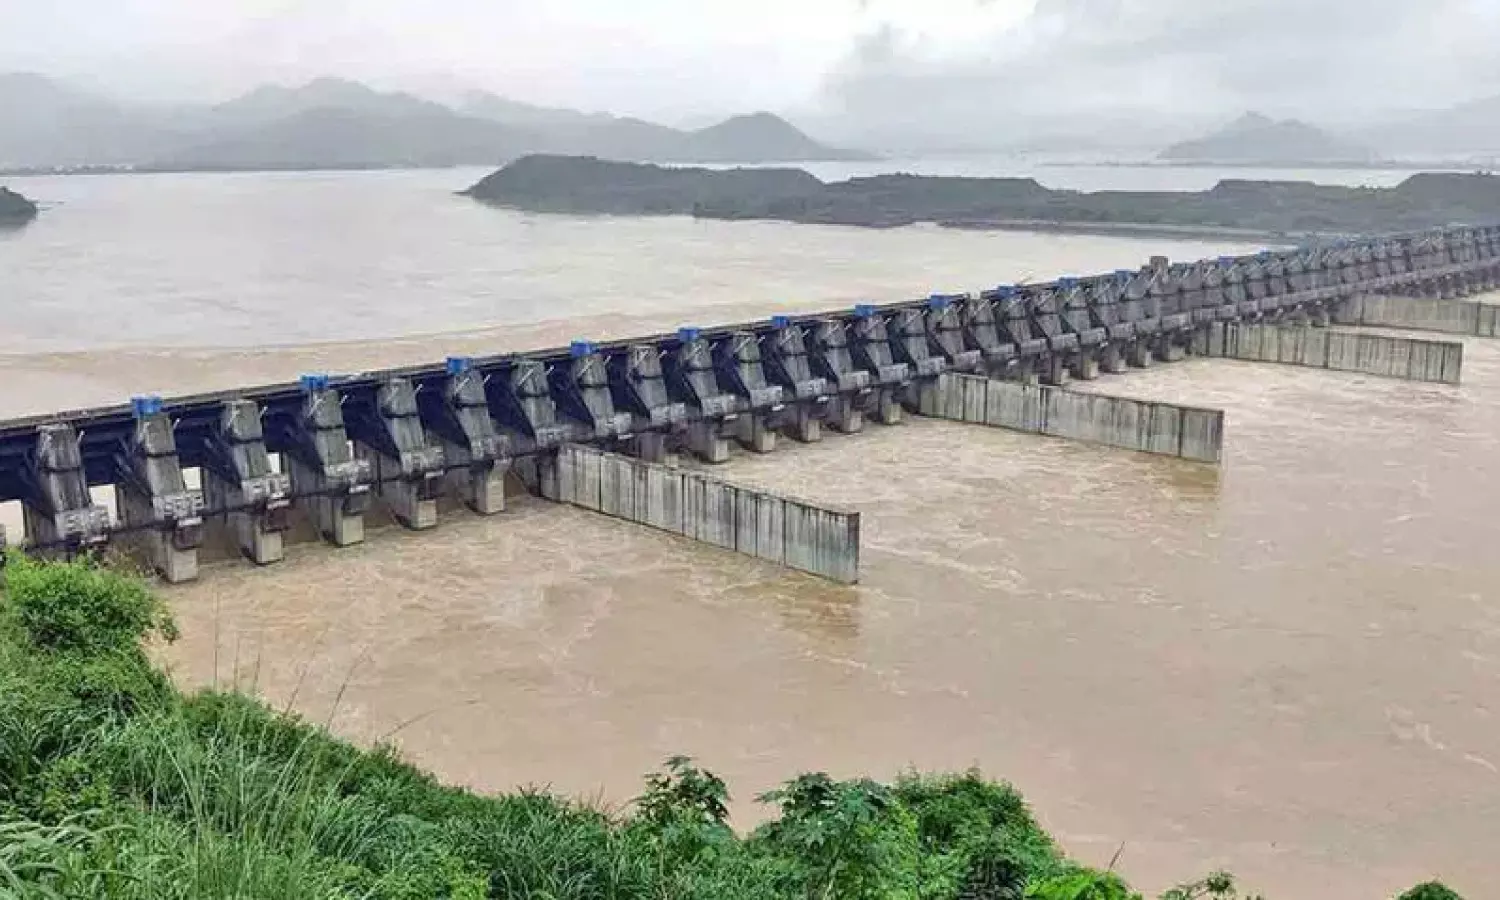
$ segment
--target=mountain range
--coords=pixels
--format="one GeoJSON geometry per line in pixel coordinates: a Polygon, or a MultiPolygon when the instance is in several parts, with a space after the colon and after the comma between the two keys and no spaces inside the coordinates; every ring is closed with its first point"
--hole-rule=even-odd
{"type": "MultiPolygon", "coordinates": [[[[530,154],[593,156],[609,160],[672,163],[752,163],[874,159],[870,153],[824,145],[775,114],[754,113],[698,128],[677,128],[629,117],[534,105],[478,90],[444,91],[446,103],[337,78],[323,78],[295,87],[267,85],[221,104],[158,106],[125,102],[41,74],[0,74],[0,169],[111,167],[158,169],[235,169],[497,165],[530,154]]],[[[1500,156],[1500,95],[1436,111],[1393,114],[1388,121],[1332,129],[1250,113],[1219,130],[1168,147],[1159,157],[1162,161],[1289,164],[1313,162],[1372,163],[1381,159],[1486,161],[1500,156]]],[[[851,145],[899,147],[902,154],[1043,152],[1054,155],[1087,151],[1090,158],[1136,158],[1188,133],[1193,124],[1164,109],[1155,118],[1066,122],[1043,120],[1017,122],[1002,133],[970,128],[961,148],[942,136],[911,129],[881,139],[805,110],[799,121],[814,122],[823,134],[841,133],[851,145]]]]}
{"type": "Polygon", "coordinates": [[[325,77],[297,87],[264,86],[225,103],[203,106],[157,107],[124,103],[39,75],[23,73],[0,76],[0,168],[115,166],[155,169],[247,169],[494,165],[531,153],[560,153],[657,162],[742,163],[870,159],[869,154],[824,146],[774,114],[760,113],[738,116],[705,128],[688,131],[630,118],[534,106],[476,90],[451,106],[405,93],[378,91],[357,82],[325,77]]]}

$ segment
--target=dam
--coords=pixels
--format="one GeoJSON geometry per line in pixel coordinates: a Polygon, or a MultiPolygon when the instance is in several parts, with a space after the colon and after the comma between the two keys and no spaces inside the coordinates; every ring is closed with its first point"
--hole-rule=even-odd
{"type": "Polygon", "coordinates": [[[1460,382],[1463,347],[1456,342],[1359,332],[1361,325],[1493,337],[1499,327],[1495,307],[1463,299],[1500,282],[1500,228],[1461,227],[1307,246],[1184,263],[1156,257],[1138,269],[885,304],[861,304],[841,313],[792,316],[600,343],[581,338],[564,347],[495,356],[455,356],[437,364],[335,376],[311,372],[295,382],[166,399],[145,395],[118,406],[55,413],[0,423],[0,502],[20,502],[25,514],[22,532],[0,538],[38,551],[68,554],[118,545],[171,582],[192,580],[207,530],[220,529],[244,558],[264,566],[283,559],[283,537],[298,519],[337,547],[363,542],[365,515],[378,503],[401,525],[417,531],[439,526],[439,500],[449,496],[482,517],[504,511],[507,480],[550,500],[645,525],[846,583],[858,580],[860,520],[857,510],[833,509],[723,481],[705,470],[734,453],[772,454],[781,440],[812,442],[919,415],[1173,456],[1212,466],[1221,462],[1225,421],[1217,410],[1136,400],[1098,389],[1128,382],[1129,371],[1196,356],[1311,367],[1442,384],[1460,382]],[[111,488],[115,508],[97,499],[98,488],[111,488]]]}

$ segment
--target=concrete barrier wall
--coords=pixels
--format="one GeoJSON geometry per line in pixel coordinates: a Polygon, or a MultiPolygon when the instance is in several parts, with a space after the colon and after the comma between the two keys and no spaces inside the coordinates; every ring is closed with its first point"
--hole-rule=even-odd
{"type": "Polygon", "coordinates": [[[831,509],[731,483],[705,474],[644,461],[578,444],[567,444],[558,453],[559,501],[845,583],[858,581],[860,533],[860,513],[831,509]]]}
{"type": "Polygon", "coordinates": [[[1406,329],[1485,337],[1500,337],[1500,306],[1476,301],[1379,295],[1362,295],[1345,302],[1335,312],[1334,321],[1339,324],[1406,329]]]}
{"type": "Polygon", "coordinates": [[[1217,323],[1195,336],[1194,351],[1205,356],[1295,365],[1433,383],[1459,384],[1462,364],[1462,344],[1338,331],[1304,326],[1285,326],[1242,323],[1217,323]]]}
{"type": "Polygon", "coordinates": [[[932,412],[936,417],[1211,463],[1219,463],[1222,458],[1224,415],[1222,411],[1073,391],[1047,386],[1022,384],[950,373],[941,376],[937,386],[938,400],[932,412]]]}

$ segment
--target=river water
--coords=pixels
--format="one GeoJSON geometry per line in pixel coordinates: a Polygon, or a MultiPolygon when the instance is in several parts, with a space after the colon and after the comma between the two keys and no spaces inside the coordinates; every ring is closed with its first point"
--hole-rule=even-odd
{"type": "MultiPolygon", "coordinates": [[[[390,738],[445,778],[494,791],[529,782],[620,803],[666,755],[690,753],[731,781],[743,825],[758,815],[750,796],[804,769],[887,778],[901,770],[978,767],[1016,783],[1073,853],[1103,865],[1124,845],[1119,868],[1148,890],[1225,865],[1275,899],[1372,900],[1438,874],[1476,898],[1500,891],[1493,841],[1500,814],[1500,554],[1495,553],[1494,498],[1500,494],[1500,343],[1471,341],[1461,389],[1226,361],[1198,361],[1101,380],[1098,389],[1227,409],[1227,460],[1222,470],[982,428],[924,421],[733,460],[723,474],[864,512],[863,583],[848,589],[574,510],[523,500],[493,520],[453,512],[431,533],[375,530],[366,545],[339,551],[304,543],[274,570],[214,563],[199,583],[168,591],[185,635],[168,657],[185,684],[246,683],[357,740],[390,738]]],[[[53,205],[31,228],[0,237],[0,416],[285,377],[313,368],[337,371],[736,318],[1135,264],[1154,252],[1189,259],[1244,247],[1104,238],[528,216],[482,209],[450,195],[478,172],[322,175],[91,177],[25,180],[16,187],[53,205]]]]}

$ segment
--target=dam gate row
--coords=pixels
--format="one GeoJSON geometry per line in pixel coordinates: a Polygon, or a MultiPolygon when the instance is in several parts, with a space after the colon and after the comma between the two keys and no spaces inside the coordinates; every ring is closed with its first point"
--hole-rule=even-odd
{"type": "Polygon", "coordinates": [[[816,442],[825,432],[858,433],[869,419],[892,425],[910,412],[1218,462],[1223,414],[1064,391],[1062,384],[1201,355],[1281,362],[1457,384],[1462,345],[1339,333],[1328,324],[1386,324],[1488,336],[1500,335],[1495,307],[1460,300],[1500,284],[1500,227],[1456,227],[1183,263],[1157,257],[1138,269],[822,313],[601,343],[579,340],[567,347],[342,376],[304,375],[298,382],[53,414],[0,423],[0,501],[20,501],[25,526],[15,542],[39,551],[76,554],[124,538],[169,582],[194,578],[206,521],[220,522],[237,550],[258,565],[278,562],[295,507],[328,542],[342,546],[363,541],[365,515],[376,497],[408,529],[435,527],[440,497],[449,493],[480,516],[504,510],[506,476],[513,473],[534,493],[724,545],[779,561],[829,559],[797,566],[847,582],[857,578],[858,513],[832,511],[820,518],[814,505],[735,489],[711,478],[665,474],[660,464],[683,452],[710,465],[728,460],[732,442],[759,454],[773,451],[779,438],[816,442]],[[613,487],[580,487],[595,470],[614,472],[613,487]],[[114,486],[116,515],[93,498],[97,486],[114,486]],[[191,488],[184,471],[198,470],[200,486],[191,488]]]}

